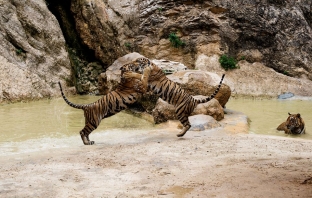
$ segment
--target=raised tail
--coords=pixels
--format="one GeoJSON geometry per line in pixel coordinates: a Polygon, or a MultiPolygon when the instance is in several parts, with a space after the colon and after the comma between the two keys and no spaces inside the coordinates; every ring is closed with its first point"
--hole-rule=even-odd
{"type": "Polygon", "coordinates": [[[78,105],[70,102],[65,96],[63,92],[62,87],[60,82],[58,82],[60,88],[61,94],[66,103],[70,106],[77,109],[84,109],[85,107],[85,105],[78,105]]]}
{"type": "Polygon", "coordinates": [[[201,99],[199,99],[195,100],[199,103],[205,103],[209,101],[215,97],[219,91],[222,84],[222,82],[224,78],[225,74],[223,74],[219,84],[217,88],[217,90],[216,88],[213,94],[212,94],[208,97],[204,99],[199,100],[201,99]]]}

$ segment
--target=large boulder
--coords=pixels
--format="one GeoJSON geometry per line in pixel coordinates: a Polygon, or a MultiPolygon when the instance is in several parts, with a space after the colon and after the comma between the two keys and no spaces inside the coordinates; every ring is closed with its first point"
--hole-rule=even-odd
{"type": "Polygon", "coordinates": [[[221,124],[216,121],[213,117],[206,115],[205,115],[199,114],[201,115],[196,115],[188,117],[191,124],[191,126],[190,130],[195,131],[201,131],[209,129],[221,127],[221,124]]]}
{"type": "MultiPolygon", "coordinates": [[[[171,75],[167,75],[168,78],[178,84],[191,95],[200,95],[209,96],[214,92],[218,85],[221,79],[221,77],[215,73],[207,72],[199,70],[187,70],[185,71],[180,71],[175,73],[171,75]]],[[[227,85],[223,83],[219,91],[215,97],[218,100],[222,107],[226,107],[225,106],[229,99],[231,95],[231,88],[227,85]]]]}
{"type": "Polygon", "coordinates": [[[14,0],[10,1],[0,1],[0,55],[0,102],[7,101],[29,100],[55,96],[60,94],[57,84],[58,81],[70,81],[70,61],[66,50],[65,41],[58,23],[56,19],[48,9],[44,0],[35,0],[23,1],[14,0]]]}
{"type": "MultiPolygon", "coordinates": [[[[144,57],[144,56],[138,53],[134,52],[121,57],[114,61],[112,65],[108,67],[105,73],[102,73],[99,80],[102,82],[107,81],[107,83],[102,83],[100,84],[106,88],[100,87],[99,86],[99,90],[109,90],[109,91],[113,90],[120,81],[120,73],[121,75],[120,67],[140,57],[144,57]]],[[[150,60],[153,62],[159,67],[166,73],[170,74],[178,71],[185,70],[188,68],[184,65],[178,62],[171,61],[165,60],[150,60]]],[[[102,94],[104,93],[99,93],[102,94]]]]}
{"type": "MultiPolygon", "coordinates": [[[[169,120],[177,120],[177,118],[175,112],[175,108],[173,105],[169,104],[161,99],[158,99],[158,100],[155,107],[152,112],[152,114],[154,118],[154,122],[157,124],[165,122],[169,120]]],[[[198,115],[202,114],[204,115],[208,115],[212,117],[216,120],[219,121],[223,119],[224,117],[224,113],[223,108],[220,104],[216,99],[213,99],[205,103],[200,104],[196,107],[191,115],[198,115]]],[[[204,96],[195,96],[195,98],[204,98],[204,96]]]]}

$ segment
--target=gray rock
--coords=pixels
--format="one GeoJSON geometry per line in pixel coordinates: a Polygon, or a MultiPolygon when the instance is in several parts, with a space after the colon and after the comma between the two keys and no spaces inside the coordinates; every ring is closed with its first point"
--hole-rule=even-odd
{"type": "Polygon", "coordinates": [[[295,96],[294,95],[294,94],[290,92],[286,93],[285,93],[278,96],[278,99],[287,99],[295,96]]]}
{"type": "Polygon", "coordinates": [[[190,116],[189,119],[189,120],[192,126],[191,126],[190,130],[197,131],[202,131],[208,129],[216,128],[221,126],[214,118],[208,115],[204,115],[201,114],[199,115],[190,116]]]}
{"type": "Polygon", "coordinates": [[[46,5],[44,0],[15,1],[0,1],[0,65],[0,102],[7,101],[31,100],[46,97],[51,97],[60,94],[57,84],[58,81],[65,81],[70,79],[70,63],[65,45],[65,41],[58,23],[55,17],[51,14],[46,5]]]}
{"type": "Polygon", "coordinates": [[[163,72],[167,75],[168,74],[173,74],[175,72],[180,71],[187,70],[187,67],[183,64],[178,62],[165,60],[161,59],[163,60],[152,59],[154,60],[150,60],[164,71],[163,72]]]}

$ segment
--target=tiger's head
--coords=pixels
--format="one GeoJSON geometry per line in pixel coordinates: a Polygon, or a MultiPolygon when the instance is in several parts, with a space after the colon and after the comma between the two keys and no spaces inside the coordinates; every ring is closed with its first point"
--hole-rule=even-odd
{"type": "Polygon", "coordinates": [[[149,59],[144,57],[141,57],[136,59],[132,62],[135,66],[136,68],[137,69],[133,72],[143,73],[143,70],[151,64],[150,60],[149,59]]]}
{"type": "Polygon", "coordinates": [[[124,65],[120,67],[121,72],[121,76],[123,76],[123,73],[127,71],[135,71],[136,65],[131,62],[132,63],[124,64],[124,65]]]}
{"type": "Polygon", "coordinates": [[[144,69],[150,65],[151,64],[150,60],[144,57],[140,57],[129,63],[124,65],[120,68],[121,72],[121,76],[124,72],[129,71],[130,71],[142,74],[144,69]]]}
{"type": "Polygon", "coordinates": [[[292,114],[288,113],[289,115],[289,117],[287,119],[285,124],[288,130],[293,134],[303,134],[305,131],[305,125],[303,120],[300,114],[292,114]]]}

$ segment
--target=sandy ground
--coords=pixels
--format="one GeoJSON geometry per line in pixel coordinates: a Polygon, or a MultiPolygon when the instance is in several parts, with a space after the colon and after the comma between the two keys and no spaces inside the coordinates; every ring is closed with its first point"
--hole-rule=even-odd
{"type": "Polygon", "coordinates": [[[89,146],[84,145],[63,149],[52,149],[41,152],[35,152],[22,155],[14,155],[0,158],[0,197],[153,197],[227,197],[231,198],[254,197],[262,197],[287,198],[298,197],[303,198],[312,197],[312,141],[308,140],[237,133],[244,130],[245,124],[234,122],[227,116],[222,122],[222,126],[216,129],[201,131],[189,131],[184,138],[174,137],[178,130],[168,131],[159,131],[159,133],[150,133],[144,141],[132,143],[127,142],[115,144],[108,144],[103,140],[96,140],[97,145],[89,146]]]}

